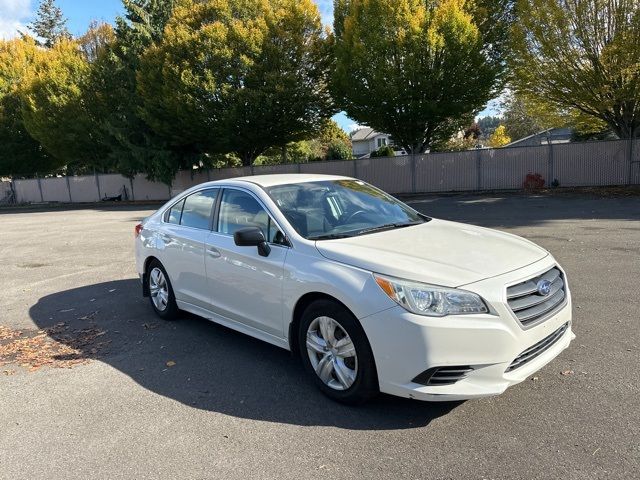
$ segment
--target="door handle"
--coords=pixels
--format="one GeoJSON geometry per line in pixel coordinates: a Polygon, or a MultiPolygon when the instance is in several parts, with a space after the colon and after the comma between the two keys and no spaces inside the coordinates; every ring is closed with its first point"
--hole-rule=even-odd
{"type": "Polygon", "coordinates": [[[210,257],[215,258],[219,258],[221,257],[221,253],[220,251],[213,247],[208,247],[207,249],[207,253],[210,257]]]}

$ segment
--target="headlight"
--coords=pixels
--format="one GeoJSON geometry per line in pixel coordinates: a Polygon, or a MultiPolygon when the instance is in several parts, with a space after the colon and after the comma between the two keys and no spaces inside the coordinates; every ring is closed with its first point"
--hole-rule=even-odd
{"type": "Polygon", "coordinates": [[[386,277],[374,274],[376,282],[389,297],[410,312],[421,315],[439,317],[450,315],[488,313],[489,310],[483,300],[477,294],[457,289],[451,289],[433,286],[426,284],[386,277]]]}

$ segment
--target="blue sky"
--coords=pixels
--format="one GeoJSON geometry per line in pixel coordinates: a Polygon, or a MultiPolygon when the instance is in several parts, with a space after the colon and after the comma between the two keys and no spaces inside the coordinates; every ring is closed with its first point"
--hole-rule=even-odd
{"type": "MultiPolygon", "coordinates": [[[[68,20],[68,27],[72,34],[77,35],[84,33],[92,20],[104,21],[112,23],[116,16],[122,13],[123,9],[121,0],[56,0],[68,20]]],[[[16,35],[18,30],[25,30],[38,6],[38,0],[0,0],[0,38],[10,38],[16,35]]],[[[332,21],[333,11],[333,0],[314,0],[318,4],[324,23],[330,25],[332,21]]],[[[334,119],[348,132],[358,125],[343,114],[338,114],[334,119]]],[[[480,113],[479,117],[498,113],[496,109],[490,105],[488,109],[480,113]]]]}

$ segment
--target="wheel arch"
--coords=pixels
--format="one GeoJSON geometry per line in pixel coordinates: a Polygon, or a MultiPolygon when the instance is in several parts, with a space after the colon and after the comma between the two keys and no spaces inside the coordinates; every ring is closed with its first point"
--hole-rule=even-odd
{"type": "Polygon", "coordinates": [[[336,297],[326,293],[315,291],[317,292],[309,292],[301,296],[296,303],[292,315],[288,330],[288,340],[291,353],[295,356],[299,356],[298,333],[297,335],[300,321],[304,312],[309,305],[318,300],[327,300],[332,301],[340,305],[353,315],[353,316],[357,321],[357,318],[351,309],[336,297]]]}
{"type": "Polygon", "coordinates": [[[142,281],[143,289],[143,297],[149,297],[150,295],[147,277],[149,273],[149,266],[154,260],[162,264],[158,258],[152,255],[146,258],[143,265],[143,283],[142,281]]]}

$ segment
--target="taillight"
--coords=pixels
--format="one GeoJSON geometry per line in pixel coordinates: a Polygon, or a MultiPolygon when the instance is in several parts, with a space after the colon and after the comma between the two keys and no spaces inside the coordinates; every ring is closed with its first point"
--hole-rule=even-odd
{"type": "Polygon", "coordinates": [[[143,224],[139,223],[141,224],[136,225],[135,228],[135,237],[137,238],[139,236],[143,229],[143,224]]]}

